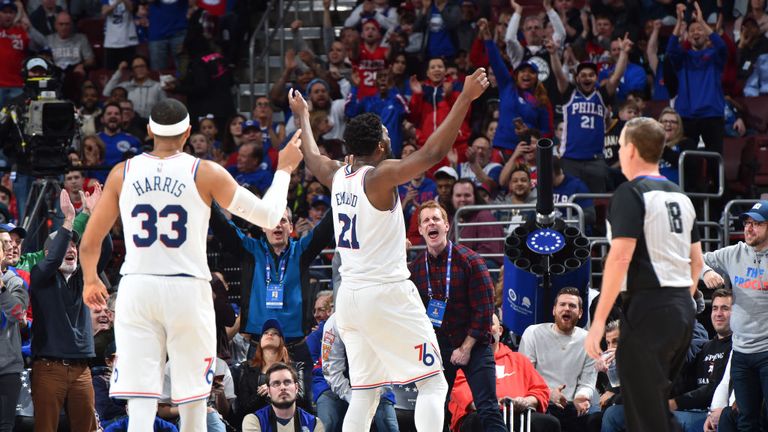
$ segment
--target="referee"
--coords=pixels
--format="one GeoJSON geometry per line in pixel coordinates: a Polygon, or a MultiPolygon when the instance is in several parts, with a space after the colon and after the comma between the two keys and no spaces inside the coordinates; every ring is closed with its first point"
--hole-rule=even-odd
{"type": "Polygon", "coordinates": [[[610,207],[608,229],[611,247],[605,263],[602,290],[594,318],[585,343],[586,352],[596,360],[601,354],[600,343],[604,334],[606,319],[621,289],[626,291],[618,351],[616,355],[624,401],[627,430],[663,432],[678,429],[667,402],[671,384],[682,366],[691,337],[695,316],[695,305],[692,298],[697,280],[703,265],[701,248],[695,222],[695,211],[690,201],[677,185],[660,176],[658,165],[664,146],[664,130],[660,123],[650,118],[636,118],[626,123],[619,140],[619,156],[622,172],[630,181],[623,184],[615,191],[610,207]]]}

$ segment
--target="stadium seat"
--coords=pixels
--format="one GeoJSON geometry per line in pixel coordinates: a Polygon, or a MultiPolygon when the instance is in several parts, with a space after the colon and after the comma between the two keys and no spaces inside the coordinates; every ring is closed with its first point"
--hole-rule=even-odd
{"type": "Polygon", "coordinates": [[[745,118],[748,128],[754,129],[763,134],[768,132],[768,95],[761,95],[763,96],[749,97],[742,97],[736,98],[737,102],[746,108],[747,112],[746,119],[745,118]]]}
{"type": "Polygon", "coordinates": [[[723,152],[723,157],[725,173],[726,190],[735,195],[744,196],[752,196],[752,191],[754,184],[754,176],[757,169],[756,156],[756,147],[754,139],[750,138],[736,138],[728,137],[724,139],[723,152]]]}
{"type": "Polygon", "coordinates": [[[755,144],[756,151],[757,155],[756,159],[758,166],[754,181],[756,186],[762,188],[768,188],[768,136],[757,136],[752,138],[755,144]]]}
{"type": "Polygon", "coordinates": [[[104,18],[99,17],[97,18],[86,18],[80,19],[77,23],[77,31],[85,35],[90,43],[95,55],[95,60],[97,65],[104,65],[104,49],[103,45],[104,41],[105,22],[104,18]]]}

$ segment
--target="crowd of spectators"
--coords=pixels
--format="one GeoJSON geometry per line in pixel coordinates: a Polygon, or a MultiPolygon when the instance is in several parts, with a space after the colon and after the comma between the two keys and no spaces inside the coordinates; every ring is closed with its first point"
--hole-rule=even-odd
{"type": "MultiPolygon", "coordinates": [[[[0,182],[0,214],[3,245],[2,335],[12,344],[25,345],[25,355],[0,364],[0,380],[29,366],[53,370],[56,366],[77,367],[80,385],[90,365],[94,388],[69,387],[67,396],[52,397],[51,382],[34,382],[36,413],[48,424],[56,424],[62,406],[84,396],[103,427],[124,428],[125,407],[106,396],[115,350],[110,346],[112,311],[92,315],[75,294],[63,296],[56,305],[37,295],[44,287],[78,289],[77,271],[56,265],[77,263],[76,243],[111,165],[153,147],[145,129],[154,103],[170,96],[187,102],[194,130],[185,151],[223,165],[239,183],[262,195],[270,186],[279,150],[297,128],[287,101],[288,89],[299,89],[309,102],[312,131],[322,152],[341,161],[346,153],[343,138],[347,120],[363,113],[378,113],[389,133],[393,158],[408,158],[446,118],[468,74],[478,67],[487,68],[492,86],[474,103],[448,156],[437,166],[398,187],[411,246],[425,243],[419,228],[420,205],[432,201],[446,209],[451,238],[482,255],[493,276],[502,264],[502,237],[532,217],[531,209],[456,211],[477,204],[534,204],[538,177],[536,143],[544,137],[555,141],[557,157],[552,165],[555,203],[567,203],[574,194],[610,192],[625,180],[620,172],[618,141],[624,122],[647,113],[651,103],[666,105],[657,117],[666,130],[666,145],[660,166],[661,174],[678,183],[680,152],[699,148],[723,154],[725,138],[757,135],[743,98],[768,94],[768,14],[765,0],[642,1],[616,0],[509,0],[361,0],[349,13],[336,10],[332,0],[323,0],[319,18],[322,41],[308,40],[302,20],[286,24],[294,35],[279,75],[253,106],[237,112],[234,89],[238,68],[245,66],[244,44],[262,11],[262,2],[171,0],[0,0],[0,105],[18,107],[28,101],[24,78],[57,75],[62,98],[73,101],[79,114],[79,136],[68,156],[72,166],[62,179],[59,232],[44,245],[21,245],[26,232],[12,224],[22,222],[31,182],[9,144],[10,119],[0,126],[4,152],[0,165],[9,171],[0,182]],[[82,340],[46,339],[39,335],[71,326],[33,317],[32,310],[63,307],[82,340]],[[27,60],[34,53],[47,61],[27,60]]],[[[269,404],[266,375],[271,366],[284,362],[296,371],[298,407],[318,414],[325,426],[339,425],[349,395],[340,370],[325,368],[323,325],[332,312],[332,272],[339,264],[322,250],[334,247],[330,193],[305,167],[293,172],[286,213],[275,229],[261,230],[232,219],[220,209],[213,210],[210,247],[238,267],[239,273],[215,276],[211,286],[216,308],[219,358],[210,403],[209,430],[240,429],[244,418],[269,404]],[[275,282],[286,287],[279,305],[266,302],[266,288],[275,282]]],[[[553,430],[546,412],[559,418],[563,431],[599,428],[597,412],[621,401],[617,389],[604,381],[605,364],[594,364],[580,353],[567,356],[574,365],[549,360],[563,357],[558,344],[578,352],[581,333],[572,326],[584,309],[572,292],[563,292],[554,306],[555,327],[532,328],[523,335],[519,357],[498,342],[503,332],[497,324],[490,332],[497,363],[526,374],[526,385],[498,383],[521,408],[534,410],[541,430],[553,430]]],[[[103,277],[113,286],[111,304],[115,305],[124,242],[118,222],[104,248],[103,277]]],[[[698,346],[678,394],[683,396],[716,378],[702,372],[698,346]]],[[[704,164],[685,170],[686,190],[706,190],[715,167],[704,164]]],[[[577,199],[591,233],[602,233],[592,199],[577,199]]],[[[178,410],[162,401],[156,428],[173,428],[178,410]]],[[[454,404],[453,430],[473,430],[463,418],[473,410],[454,404]]],[[[466,379],[460,372],[453,390],[457,401],[467,399],[466,379]]],[[[685,396],[671,400],[680,408],[706,408],[699,393],[694,407],[685,396]]],[[[391,412],[376,415],[380,430],[392,429],[391,412]]],[[[89,414],[68,409],[70,423],[75,426],[89,414]]],[[[730,338],[720,315],[716,338],[730,338]]],[[[8,413],[0,411],[0,430],[7,430],[8,413]]],[[[391,408],[394,396],[384,393],[381,406],[391,408]]],[[[714,374],[721,373],[720,356],[714,374]]]]}

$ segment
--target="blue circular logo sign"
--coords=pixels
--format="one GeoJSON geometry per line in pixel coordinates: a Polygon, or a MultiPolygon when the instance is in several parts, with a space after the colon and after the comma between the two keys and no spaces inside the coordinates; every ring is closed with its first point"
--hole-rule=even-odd
{"type": "Polygon", "coordinates": [[[557,231],[548,228],[536,230],[529,234],[526,241],[528,248],[532,251],[538,254],[546,255],[555,253],[561,250],[565,245],[565,239],[564,235],[557,231]]]}

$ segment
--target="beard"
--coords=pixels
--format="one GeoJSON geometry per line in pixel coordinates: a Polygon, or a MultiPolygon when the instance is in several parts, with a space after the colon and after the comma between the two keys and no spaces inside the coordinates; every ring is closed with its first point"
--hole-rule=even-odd
{"type": "Polygon", "coordinates": [[[294,396],[293,398],[285,400],[279,401],[272,401],[272,405],[276,408],[281,409],[285,409],[289,408],[295,403],[296,399],[294,396]]]}
{"type": "Polygon", "coordinates": [[[59,270],[63,273],[69,275],[70,275],[75,272],[77,268],[77,264],[75,263],[70,264],[64,262],[60,265],[59,270]]]}

